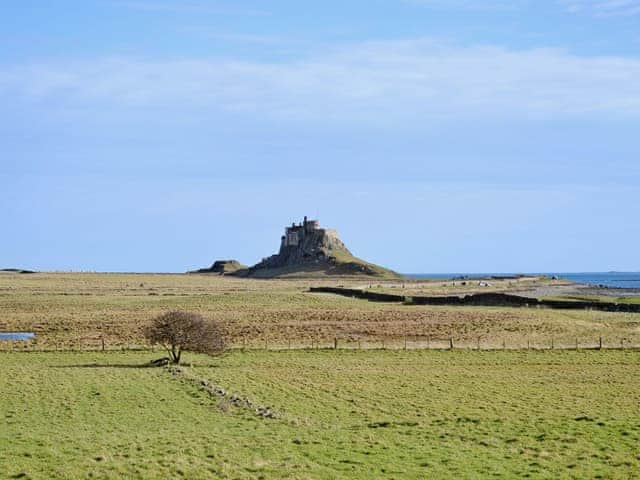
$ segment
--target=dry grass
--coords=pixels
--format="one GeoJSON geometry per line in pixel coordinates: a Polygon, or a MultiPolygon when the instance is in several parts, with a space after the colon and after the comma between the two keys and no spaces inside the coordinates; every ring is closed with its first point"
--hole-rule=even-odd
{"type": "MultiPolygon", "coordinates": [[[[479,338],[484,345],[501,345],[504,340],[510,346],[524,346],[528,340],[535,345],[548,345],[553,337],[556,345],[573,345],[578,337],[583,344],[594,344],[600,336],[612,345],[623,339],[629,344],[640,344],[640,315],[605,312],[476,307],[442,307],[376,303],[325,294],[311,294],[307,292],[310,285],[339,285],[368,288],[369,284],[360,280],[256,280],[196,275],[53,273],[23,275],[3,272],[0,276],[0,331],[36,331],[38,347],[100,346],[103,337],[108,348],[142,343],[141,327],[150,317],[171,309],[191,310],[220,321],[224,326],[231,342],[236,344],[261,345],[265,343],[287,345],[290,340],[297,346],[309,345],[311,341],[330,343],[335,336],[344,341],[381,338],[455,339],[457,344],[474,346],[479,338]]],[[[438,293],[443,282],[405,282],[405,291],[438,293]]],[[[403,285],[396,281],[371,285],[386,291],[401,291],[403,285]]]]}

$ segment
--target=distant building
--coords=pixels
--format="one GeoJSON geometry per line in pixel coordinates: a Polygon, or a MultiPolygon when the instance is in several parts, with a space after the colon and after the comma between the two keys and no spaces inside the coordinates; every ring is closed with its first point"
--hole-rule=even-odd
{"type": "Polygon", "coordinates": [[[320,230],[320,225],[318,220],[309,220],[305,215],[303,222],[296,225],[294,222],[291,226],[285,228],[285,233],[281,239],[281,248],[292,247],[297,247],[302,241],[305,236],[320,230]]]}

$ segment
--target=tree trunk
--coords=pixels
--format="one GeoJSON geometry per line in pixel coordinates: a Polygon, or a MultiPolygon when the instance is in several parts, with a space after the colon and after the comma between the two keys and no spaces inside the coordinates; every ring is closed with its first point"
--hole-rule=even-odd
{"type": "Polygon", "coordinates": [[[172,345],[171,348],[171,358],[173,363],[175,364],[179,364],[180,360],[180,351],[179,346],[176,350],[176,345],[172,345]]]}

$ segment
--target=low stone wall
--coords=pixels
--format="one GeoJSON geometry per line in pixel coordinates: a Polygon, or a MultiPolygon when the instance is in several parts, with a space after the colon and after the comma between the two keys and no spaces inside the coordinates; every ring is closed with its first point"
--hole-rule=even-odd
{"type": "Polygon", "coordinates": [[[356,289],[352,289],[337,287],[311,287],[309,292],[320,293],[331,293],[349,297],[381,302],[405,302],[406,296],[372,292],[356,289]]]}
{"type": "Polygon", "coordinates": [[[353,298],[364,299],[371,301],[404,303],[420,305],[476,306],[507,307],[543,307],[557,309],[588,310],[598,310],[603,311],[640,313],[640,304],[628,304],[608,302],[598,302],[559,300],[541,300],[502,293],[481,293],[462,296],[415,296],[411,297],[399,295],[371,292],[363,290],[334,287],[311,287],[309,292],[320,293],[331,293],[353,298]]]}
{"type": "Polygon", "coordinates": [[[640,304],[630,304],[607,302],[568,301],[556,300],[538,300],[539,305],[550,308],[561,309],[571,309],[594,310],[617,312],[640,313],[640,304]]]}
{"type": "Polygon", "coordinates": [[[462,298],[457,296],[437,297],[433,297],[415,296],[413,297],[407,297],[406,302],[417,305],[462,305],[462,298]]]}
{"type": "Polygon", "coordinates": [[[515,295],[500,293],[480,293],[478,294],[468,295],[462,298],[464,305],[479,305],[517,307],[526,307],[531,305],[537,303],[537,299],[529,298],[515,295]]]}

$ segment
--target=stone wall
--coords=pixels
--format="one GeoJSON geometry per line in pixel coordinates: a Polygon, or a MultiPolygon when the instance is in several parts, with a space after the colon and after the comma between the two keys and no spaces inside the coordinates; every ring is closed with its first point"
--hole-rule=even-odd
{"type": "Polygon", "coordinates": [[[591,310],[640,313],[640,304],[630,304],[607,302],[596,302],[561,300],[541,300],[502,293],[483,293],[460,296],[415,296],[411,297],[399,295],[371,292],[363,290],[334,287],[311,287],[309,292],[324,293],[331,293],[349,297],[381,302],[403,302],[418,305],[433,305],[507,307],[543,307],[557,309],[591,310]]]}

